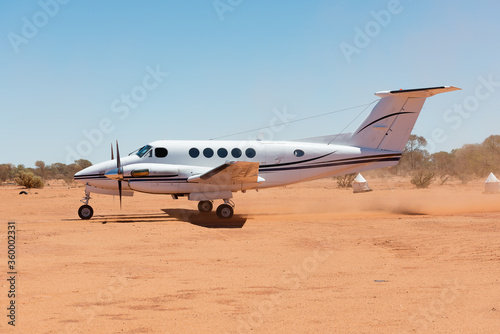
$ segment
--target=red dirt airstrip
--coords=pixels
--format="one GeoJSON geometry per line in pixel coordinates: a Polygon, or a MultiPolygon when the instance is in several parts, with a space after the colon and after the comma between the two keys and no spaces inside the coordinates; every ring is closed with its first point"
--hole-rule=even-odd
{"type": "Polygon", "coordinates": [[[39,333],[500,333],[500,196],[482,194],[483,182],[438,186],[418,190],[402,179],[368,180],[374,192],[358,194],[337,188],[334,179],[325,179],[281,188],[235,194],[236,216],[229,221],[219,221],[213,213],[203,217],[196,212],[196,203],[164,196],[141,194],[123,199],[124,207],[120,212],[118,198],[95,194],[90,202],[96,213],[90,221],[79,220],[77,213],[84,188],[52,182],[43,189],[31,190],[28,195],[17,195],[22,189],[15,186],[0,186],[0,260],[3,278],[7,276],[7,222],[16,222],[16,328],[7,324],[9,282],[5,278],[0,285],[0,332],[39,333]]]}

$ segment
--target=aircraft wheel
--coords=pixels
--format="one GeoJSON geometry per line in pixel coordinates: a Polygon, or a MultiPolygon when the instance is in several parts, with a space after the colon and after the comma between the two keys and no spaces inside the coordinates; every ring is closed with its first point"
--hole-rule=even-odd
{"type": "Polygon", "coordinates": [[[79,208],[78,213],[79,217],[84,220],[86,220],[90,219],[93,215],[93,210],[91,206],[87,205],[83,205],[79,208]]]}
{"type": "Polygon", "coordinates": [[[213,205],[211,201],[200,201],[198,204],[198,210],[203,213],[207,213],[212,211],[213,207],[213,205]]]}
{"type": "Polygon", "coordinates": [[[216,212],[218,217],[222,219],[228,219],[232,217],[234,213],[234,211],[232,207],[230,205],[226,204],[222,204],[219,206],[218,207],[216,212]]]}

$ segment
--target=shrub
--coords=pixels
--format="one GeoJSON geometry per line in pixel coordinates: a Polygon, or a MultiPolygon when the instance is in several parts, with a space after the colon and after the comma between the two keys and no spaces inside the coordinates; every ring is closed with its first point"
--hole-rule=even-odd
{"type": "Polygon", "coordinates": [[[418,188],[427,188],[433,182],[435,175],[434,177],[434,172],[421,170],[415,173],[413,177],[410,181],[413,184],[418,188]]]}
{"type": "Polygon", "coordinates": [[[352,174],[347,174],[340,176],[336,177],[338,187],[341,188],[347,188],[352,187],[352,183],[356,177],[357,173],[350,173],[352,174]]]}
{"type": "Polygon", "coordinates": [[[40,177],[39,176],[35,176],[34,174],[30,172],[20,171],[15,178],[15,181],[18,185],[23,186],[27,188],[42,188],[44,187],[44,183],[40,177]]]}

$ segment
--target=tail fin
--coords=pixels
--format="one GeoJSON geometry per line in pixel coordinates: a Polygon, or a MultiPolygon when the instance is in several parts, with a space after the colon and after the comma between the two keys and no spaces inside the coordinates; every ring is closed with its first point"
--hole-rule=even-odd
{"type": "Polygon", "coordinates": [[[389,91],[378,92],[375,95],[382,97],[372,111],[359,127],[353,132],[349,140],[349,144],[353,146],[383,150],[398,151],[403,151],[406,144],[424,103],[426,98],[437,94],[451,91],[460,90],[460,88],[448,86],[416,89],[389,91]]]}

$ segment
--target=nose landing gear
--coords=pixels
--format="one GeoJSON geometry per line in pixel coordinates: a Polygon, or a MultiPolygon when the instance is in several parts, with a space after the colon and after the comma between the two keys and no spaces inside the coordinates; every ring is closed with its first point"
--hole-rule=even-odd
{"type": "Polygon", "coordinates": [[[91,198],[90,195],[91,194],[86,191],[85,193],[85,197],[81,200],[80,201],[85,204],[81,206],[78,210],[78,214],[81,219],[86,220],[90,219],[93,215],[93,208],[87,204],[91,198]]]}

